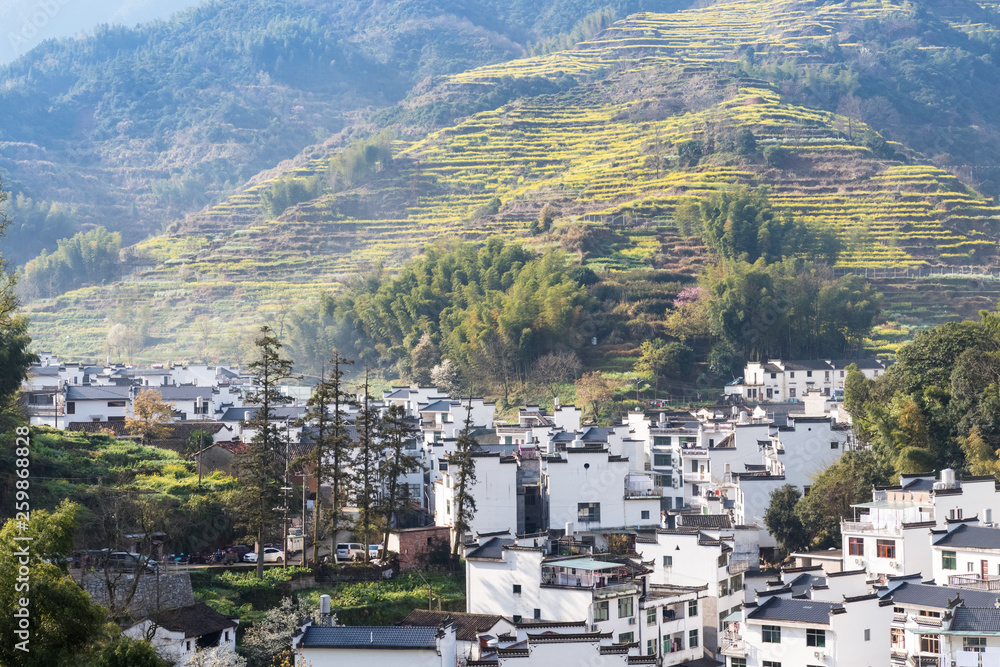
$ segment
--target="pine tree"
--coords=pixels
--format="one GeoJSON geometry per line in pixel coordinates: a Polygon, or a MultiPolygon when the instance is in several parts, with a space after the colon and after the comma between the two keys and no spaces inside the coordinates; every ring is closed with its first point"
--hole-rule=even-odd
{"type": "Polygon", "coordinates": [[[344,389],[342,381],[343,373],[341,366],[353,363],[340,355],[336,349],[330,361],[333,370],[327,376],[325,364],[321,370],[320,381],[308,403],[311,408],[306,418],[317,427],[313,437],[314,447],[311,457],[315,464],[316,492],[313,546],[313,561],[318,563],[319,528],[322,524],[322,496],[319,488],[328,479],[332,484],[332,506],[329,520],[332,538],[331,553],[333,552],[340,523],[341,497],[347,485],[348,473],[352,457],[353,443],[347,433],[347,420],[345,409],[356,403],[344,389]]]}
{"type": "Polygon", "coordinates": [[[408,419],[405,410],[402,406],[392,405],[386,411],[380,423],[379,438],[385,457],[381,467],[381,475],[383,487],[383,494],[380,506],[380,512],[384,521],[384,529],[382,543],[382,554],[387,553],[390,529],[394,517],[408,506],[410,500],[406,487],[400,488],[400,478],[418,466],[419,462],[417,458],[406,453],[407,445],[417,440],[419,432],[408,419]]]}
{"type": "Polygon", "coordinates": [[[463,429],[456,441],[455,452],[448,458],[449,470],[454,466],[457,471],[455,484],[454,509],[452,561],[457,567],[459,546],[466,532],[470,530],[471,522],[476,510],[476,503],[469,490],[476,481],[476,464],[474,454],[478,445],[471,433],[473,426],[471,412],[471,397],[467,406],[467,413],[463,429]]]}
{"type": "Polygon", "coordinates": [[[256,431],[245,452],[237,458],[236,465],[240,486],[236,500],[236,507],[241,525],[256,537],[258,547],[257,576],[263,579],[263,548],[265,533],[279,518],[276,508],[281,500],[281,490],[286,469],[287,447],[278,427],[272,420],[272,408],[288,400],[280,392],[278,382],[292,377],[292,362],[281,356],[281,344],[267,325],[260,328],[260,337],[254,340],[260,357],[248,366],[258,388],[247,396],[247,403],[260,405],[248,426],[256,431]]]}
{"type": "Polygon", "coordinates": [[[377,481],[379,449],[378,437],[379,427],[379,413],[370,395],[369,370],[366,366],[361,409],[356,420],[358,439],[354,470],[354,490],[355,504],[359,511],[361,526],[359,534],[363,536],[365,563],[369,561],[369,551],[368,547],[372,524],[377,512],[377,481]]]}

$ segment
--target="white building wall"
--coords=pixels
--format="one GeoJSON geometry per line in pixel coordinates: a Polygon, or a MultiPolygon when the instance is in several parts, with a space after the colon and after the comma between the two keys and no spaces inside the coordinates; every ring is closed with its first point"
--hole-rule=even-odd
{"type": "Polygon", "coordinates": [[[346,649],[300,649],[296,652],[309,667],[342,667],[346,665],[364,665],[364,667],[398,667],[403,664],[409,667],[453,667],[454,659],[450,664],[434,649],[412,650],[346,649]]]}
{"type": "Polygon", "coordinates": [[[550,529],[564,529],[567,523],[573,523],[578,530],[588,531],[628,525],[624,497],[626,476],[629,471],[629,463],[625,461],[609,461],[609,453],[574,451],[570,449],[565,454],[565,462],[543,461],[543,491],[548,493],[549,525],[550,529]],[[580,521],[579,503],[600,503],[600,520],[591,522],[580,521]]]}

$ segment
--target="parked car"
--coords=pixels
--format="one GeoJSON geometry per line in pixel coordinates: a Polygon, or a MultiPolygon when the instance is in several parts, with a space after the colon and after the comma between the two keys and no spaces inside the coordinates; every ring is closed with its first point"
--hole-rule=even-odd
{"type": "Polygon", "coordinates": [[[137,554],[126,552],[111,552],[104,557],[100,564],[99,569],[109,571],[136,572],[144,571],[148,573],[155,572],[158,568],[158,563],[154,560],[146,560],[137,554]]]}
{"type": "Polygon", "coordinates": [[[381,553],[382,547],[381,545],[373,545],[369,544],[369,558],[370,560],[379,558],[381,553]]]}
{"type": "Polygon", "coordinates": [[[349,560],[361,560],[364,556],[364,546],[360,543],[338,543],[336,550],[337,559],[340,561],[349,560]]]}
{"type": "MultiPolygon", "coordinates": [[[[284,554],[280,549],[273,547],[265,547],[263,551],[263,563],[282,563],[284,560],[284,554]]],[[[243,556],[244,562],[255,563],[257,562],[258,556],[256,552],[249,552],[243,556]]]]}
{"type": "Polygon", "coordinates": [[[242,561],[246,555],[252,551],[252,549],[245,545],[234,545],[227,548],[224,555],[223,562],[227,564],[237,563],[242,561]]]}

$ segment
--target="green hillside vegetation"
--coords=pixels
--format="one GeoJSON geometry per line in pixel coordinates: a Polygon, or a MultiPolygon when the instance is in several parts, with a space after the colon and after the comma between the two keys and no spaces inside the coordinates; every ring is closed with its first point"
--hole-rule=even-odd
{"type": "MultiPolygon", "coordinates": [[[[54,510],[65,498],[77,503],[86,510],[79,518],[81,540],[90,548],[103,548],[109,545],[100,541],[110,539],[106,522],[110,513],[117,510],[126,498],[130,512],[142,508],[149,522],[159,522],[158,529],[174,529],[171,534],[182,535],[174,545],[186,553],[207,549],[216,542],[235,538],[232,523],[225,519],[224,500],[228,491],[234,488],[235,480],[221,472],[199,477],[192,462],[183,459],[175,452],[126,441],[118,441],[109,436],[62,432],[42,427],[32,431],[32,507],[54,510]]],[[[15,448],[8,446],[0,454],[0,467],[6,471],[0,478],[0,497],[13,508],[15,448]]]]}
{"type": "MultiPolygon", "coordinates": [[[[693,224],[692,207],[736,185],[765,189],[774,215],[766,258],[776,260],[809,239],[796,258],[835,257],[838,272],[990,263],[995,253],[998,207],[947,171],[878,132],[838,97],[825,110],[799,104],[801,82],[789,73],[807,72],[814,91],[841,85],[860,101],[875,70],[838,61],[829,38],[914,21],[925,29],[917,42],[958,39],[957,21],[888,2],[791,8],[783,3],[726,2],[707,8],[631,16],[574,49],[495,65],[425,82],[385,119],[391,127],[365,127],[345,149],[315,147],[300,155],[292,166],[260,175],[236,194],[135,247],[127,266],[128,282],[83,288],[29,305],[39,343],[71,356],[85,356],[103,347],[110,313],[123,301],[159,304],[148,346],[137,359],[191,358],[193,348],[210,358],[234,358],[242,333],[261,321],[280,323],[300,304],[313,303],[321,293],[336,293],[377,266],[393,272],[419,250],[441,238],[481,241],[490,236],[528,237],[536,248],[565,248],[611,285],[629,279],[616,273],[652,269],[689,283],[703,270],[719,234],[693,224]],[[495,89],[523,96],[427,133],[428,108],[475,109],[495,89]],[[550,231],[540,234],[536,220],[547,205],[550,231]],[[74,329],[72,341],[57,340],[54,331],[74,329]]],[[[609,324],[607,345],[619,345],[623,335],[656,334],[669,313],[638,310],[609,324]]],[[[927,83],[937,80],[919,53],[905,71],[927,83]]],[[[597,366],[637,352],[632,348],[592,350],[597,366]]],[[[864,344],[890,350],[899,344],[888,327],[883,338],[864,344]]],[[[841,53],[863,53],[840,39],[841,53]]],[[[679,289],[655,298],[667,305],[679,289]]],[[[396,364],[406,355],[388,354],[396,364]]]]}
{"type": "MultiPolygon", "coordinates": [[[[166,19],[135,27],[99,26],[89,38],[48,40],[18,60],[0,67],[0,173],[15,194],[30,198],[47,212],[55,205],[71,210],[71,229],[65,229],[61,216],[19,215],[8,242],[18,250],[9,255],[19,263],[90,223],[124,233],[126,243],[134,243],[187,212],[199,210],[254,175],[356,121],[357,112],[396,104],[413,85],[427,78],[522,55],[527,44],[570,30],[577,21],[603,6],[595,0],[569,0],[542,6],[524,0],[429,3],[424,0],[399,0],[389,3],[297,1],[272,3],[255,0],[213,0],[166,19]]],[[[683,5],[675,0],[624,0],[612,3],[620,14],[683,5]]]]}
{"type": "Polygon", "coordinates": [[[87,232],[81,232],[68,239],[60,239],[55,252],[48,254],[45,250],[25,266],[23,280],[19,291],[28,298],[53,296],[82,285],[110,281],[117,277],[120,265],[119,254],[121,242],[121,233],[109,233],[105,228],[99,227],[87,232]]]}

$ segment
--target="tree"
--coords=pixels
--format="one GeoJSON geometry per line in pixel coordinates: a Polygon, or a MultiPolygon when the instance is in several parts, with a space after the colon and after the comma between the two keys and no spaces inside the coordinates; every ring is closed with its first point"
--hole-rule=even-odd
{"type": "Polygon", "coordinates": [[[576,354],[572,352],[561,352],[559,353],[549,353],[538,358],[535,363],[532,373],[535,383],[547,390],[553,400],[558,396],[559,384],[573,381],[581,374],[582,366],[576,354]]]}
{"type": "Polygon", "coordinates": [[[694,361],[694,351],[683,343],[673,342],[668,343],[661,338],[642,342],[640,357],[636,364],[636,371],[652,376],[654,380],[654,391],[658,392],[660,378],[689,374],[694,361]]]}
{"type": "Polygon", "coordinates": [[[162,439],[168,437],[171,431],[171,424],[173,417],[173,405],[164,401],[160,392],[155,389],[149,388],[141,390],[132,403],[131,414],[126,415],[126,428],[132,435],[141,435],[144,443],[150,440],[162,439]]]}
{"type": "Polygon", "coordinates": [[[791,484],[787,484],[771,492],[769,505],[763,517],[767,529],[777,542],[782,553],[786,555],[802,548],[808,543],[808,533],[795,511],[795,507],[801,496],[799,490],[791,484]]]}
{"type": "Polygon", "coordinates": [[[965,437],[961,439],[961,447],[966,460],[968,472],[972,475],[992,475],[1000,479],[1000,450],[995,449],[992,445],[988,444],[975,426],[972,431],[965,437]]]}
{"type": "Polygon", "coordinates": [[[272,408],[287,401],[280,391],[278,383],[292,376],[292,362],[280,355],[282,346],[267,325],[260,327],[260,336],[254,341],[258,351],[258,358],[250,364],[249,369],[254,378],[255,389],[247,395],[247,403],[259,405],[248,427],[254,430],[254,435],[246,450],[236,458],[236,468],[240,486],[234,499],[239,524],[256,536],[258,555],[256,571],[258,578],[263,578],[263,549],[265,534],[277,519],[276,508],[281,500],[282,481],[287,468],[287,446],[272,415],[272,408]]]}
{"type": "Polygon", "coordinates": [[[596,421],[601,406],[613,398],[615,387],[603,375],[601,371],[586,372],[579,378],[575,384],[577,399],[581,402],[584,409],[589,405],[596,421]]]}
{"type": "Polygon", "coordinates": [[[456,393],[459,389],[461,385],[461,379],[458,367],[449,359],[443,359],[440,364],[434,366],[431,372],[431,380],[434,386],[450,395],[456,393]]]}
{"type": "Polygon", "coordinates": [[[359,511],[360,527],[357,532],[362,536],[364,547],[364,561],[368,563],[370,538],[373,520],[377,515],[377,496],[379,445],[378,439],[380,421],[378,412],[370,395],[370,369],[366,367],[361,404],[361,408],[355,420],[358,436],[353,483],[355,503],[359,511]]]}
{"type": "Polygon", "coordinates": [[[416,346],[412,349],[410,357],[411,377],[418,385],[425,385],[430,381],[432,369],[440,359],[440,351],[433,341],[429,333],[424,332],[416,346]]]}
{"type": "Polygon", "coordinates": [[[73,550],[73,538],[79,506],[65,499],[53,512],[40,509],[32,511],[25,527],[19,527],[18,523],[23,517],[6,521],[0,531],[0,629],[5,640],[0,645],[0,664],[33,667],[76,664],[78,657],[85,654],[94,642],[103,639],[106,620],[105,610],[94,602],[66,573],[66,558],[73,550]]]}
{"type": "Polygon", "coordinates": [[[284,597],[278,606],[268,610],[262,619],[253,623],[246,632],[243,638],[243,649],[246,655],[248,667],[271,667],[279,663],[280,659],[291,655],[293,638],[298,631],[302,620],[311,616],[316,620],[316,611],[304,598],[300,598],[297,604],[289,597],[284,597]]]}
{"type": "Polygon", "coordinates": [[[456,440],[455,451],[448,459],[449,470],[454,466],[456,470],[454,498],[453,502],[454,512],[452,558],[452,565],[457,568],[459,547],[471,526],[471,522],[476,512],[476,502],[470,491],[477,479],[475,453],[478,445],[472,434],[473,424],[470,398],[467,405],[467,412],[462,431],[456,440]]]}
{"type": "Polygon", "coordinates": [[[118,636],[98,651],[94,660],[90,663],[90,667],[172,667],[173,663],[161,658],[155,648],[147,640],[138,640],[125,636],[118,636]]]}
{"type": "Polygon", "coordinates": [[[398,405],[390,405],[379,423],[378,439],[384,452],[385,458],[382,463],[380,472],[383,488],[382,501],[379,508],[384,522],[383,541],[383,554],[388,553],[389,534],[395,517],[407,508],[412,500],[409,496],[407,487],[400,487],[400,478],[418,468],[419,462],[417,458],[407,453],[409,446],[418,442],[420,432],[409,419],[404,408],[398,405]]]}
{"type": "Polygon", "coordinates": [[[115,324],[110,328],[106,338],[106,342],[109,354],[117,355],[120,361],[123,353],[129,364],[132,364],[134,354],[143,348],[143,338],[135,327],[125,323],[120,322],[115,324]]]}
{"type": "Polygon", "coordinates": [[[216,646],[210,648],[198,650],[194,655],[189,658],[186,667],[247,667],[248,661],[242,656],[234,652],[227,647],[216,646]]]}
{"type": "Polygon", "coordinates": [[[330,361],[332,369],[328,376],[325,365],[321,367],[320,380],[308,402],[310,409],[305,418],[316,428],[311,437],[314,444],[312,456],[317,484],[313,544],[313,561],[318,562],[318,551],[320,539],[319,530],[323,520],[321,485],[328,480],[332,483],[332,505],[329,521],[332,536],[331,553],[339,530],[343,495],[348,485],[349,471],[352,461],[353,444],[347,432],[346,408],[356,403],[344,389],[342,366],[354,363],[341,356],[335,349],[330,361]]]}

